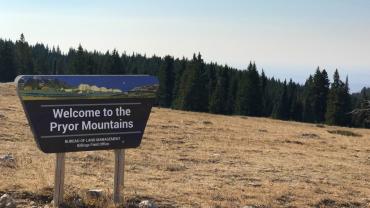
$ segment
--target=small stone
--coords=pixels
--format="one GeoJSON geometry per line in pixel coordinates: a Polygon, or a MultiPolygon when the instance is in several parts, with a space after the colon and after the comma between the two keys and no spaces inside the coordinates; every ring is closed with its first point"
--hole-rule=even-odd
{"type": "Polygon", "coordinates": [[[32,201],[28,204],[31,206],[35,205],[37,204],[33,201],[32,201]]]}
{"type": "Polygon", "coordinates": [[[101,189],[92,189],[88,190],[86,194],[87,194],[87,197],[92,198],[99,198],[103,196],[103,190],[101,189]]]}
{"type": "Polygon", "coordinates": [[[12,200],[8,202],[5,206],[5,208],[16,208],[16,205],[14,200],[12,200]]]}
{"type": "Polygon", "coordinates": [[[5,194],[1,196],[0,199],[0,207],[3,207],[6,203],[9,197],[9,195],[5,194]]]}
{"type": "Polygon", "coordinates": [[[4,155],[0,155],[0,165],[8,167],[15,167],[15,160],[14,156],[13,156],[10,154],[6,154],[4,155]]]}
{"type": "Polygon", "coordinates": [[[10,154],[4,154],[6,155],[1,155],[0,158],[0,160],[5,161],[11,162],[15,161],[14,157],[10,154]]]}
{"type": "Polygon", "coordinates": [[[1,196],[0,199],[0,208],[15,208],[16,206],[16,204],[13,198],[12,198],[7,194],[5,194],[1,196]]]}
{"type": "Polygon", "coordinates": [[[157,206],[152,202],[148,200],[144,200],[140,202],[138,206],[140,208],[157,208],[157,206]]]}
{"type": "Polygon", "coordinates": [[[75,207],[83,207],[83,203],[81,198],[79,198],[74,200],[73,199],[73,203],[75,207]]]}
{"type": "Polygon", "coordinates": [[[46,205],[42,208],[50,208],[50,206],[48,205],[46,205]]]}

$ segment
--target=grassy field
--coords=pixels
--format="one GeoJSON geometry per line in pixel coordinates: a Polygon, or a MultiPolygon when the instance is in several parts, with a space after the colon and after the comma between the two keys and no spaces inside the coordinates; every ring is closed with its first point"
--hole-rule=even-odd
{"type": "MultiPolygon", "coordinates": [[[[161,207],[242,207],[248,205],[255,207],[354,207],[370,207],[370,130],[345,128],[331,126],[279,121],[265,118],[215,115],[154,108],[152,113],[140,148],[126,150],[125,188],[124,194],[128,204],[134,208],[139,200],[150,199],[161,207]]],[[[8,193],[16,199],[20,207],[30,207],[29,202],[33,201],[40,205],[51,202],[54,176],[54,166],[55,154],[46,155],[37,149],[13,85],[9,84],[0,84],[0,155],[11,154],[16,159],[14,164],[0,164],[0,194],[8,193]]],[[[94,152],[70,153],[66,154],[66,196],[68,203],[79,197],[87,204],[106,207],[108,202],[96,202],[89,200],[85,195],[87,189],[100,188],[105,191],[107,199],[111,198],[113,186],[113,171],[114,159],[112,151],[96,151],[94,152]]]]}

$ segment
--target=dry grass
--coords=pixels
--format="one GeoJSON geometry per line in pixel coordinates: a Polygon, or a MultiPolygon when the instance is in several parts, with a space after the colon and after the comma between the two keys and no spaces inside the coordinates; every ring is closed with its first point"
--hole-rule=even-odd
{"type": "MultiPolygon", "coordinates": [[[[240,116],[223,116],[200,113],[196,113],[154,108],[152,113],[140,148],[126,150],[125,195],[129,205],[133,207],[142,199],[150,199],[163,207],[241,207],[247,205],[258,207],[370,207],[370,130],[333,127],[327,126],[323,128],[316,125],[240,116]],[[350,131],[363,137],[354,137],[329,133],[328,131],[350,131]]],[[[54,155],[44,154],[37,149],[15,92],[14,86],[10,84],[0,84],[0,154],[11,153],[16,159],[16,167],[0,166],[0,193],[7,192],[16,197],[21,206],[28,207],[27,203],[31,200],[41,204],[51,200],[54,172],[54,155]]],[[[75,198],[84,197],[85,191],[90,188],[103,188],[107,194],[107,198],[111,197],[113,182],[113,151],[96,151],[94,152],[68,153],[66,163],[66,189],[69,202],[75,198]]]]}

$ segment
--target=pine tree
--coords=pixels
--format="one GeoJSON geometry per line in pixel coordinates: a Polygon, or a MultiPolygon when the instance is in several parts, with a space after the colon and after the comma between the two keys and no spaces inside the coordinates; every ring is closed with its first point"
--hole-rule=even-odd
{"type": "Polygon", "coordinates": [[[25,39],[25,37],[22,32],[21,36],[20,34],[20,38],[15,44],[15,49],[16,61],[18,70],[17,70],[19,74],[34,74],[34,65],[33,63],[31,49],[25,39]]]}
{"type": "Polygon", "coordinates": [[[207,69],[207,74],[208,82],[207,86],[209,98],[209,111],[211,112],[215,110],[211,109],[214,106],[210,106],[214,104],[214,93],[220,77],[217,73],[219,71],[223,69],[217,68],[216,70],[216,64],[211,63],[207,69]]]}
{"type": "Polygon", "coordinates": [[[192,60],[189,64],[188,63],[181,81],[180,99],[179,104],[181,105],[181,109],[187,110],[208,112],[208,90],[206,84],[208,80],[205,72],[203,59],[199,53],[196,57],[195,53],[192,60]]]}
{"type": "Polygon", "coordinates": [[[261,90],[262,110],[261,115],[264,116],[269,116],[271,112],[268,111],[268,108],[270,100],[267,90],[267,84],[268,80],[265,74],[263,69],[262,68],[261,77],[261,90]]]}
{"type": "Polygon", "coordinates": [[[290,116],[291,120],[298,121],[302,121],[303,117],[302,119],[303,114],[302,116],[303,106],[302,102],[297,96],[293,101],[291,107],[291,111],[290,116]]]}
{"type": "Polygon", "coordinates": [[[284,120],[288,120],[290,116],[289,114],[290,110],[290,108],[288,98],[288,89],[286,81],[284,81],[283,88],[280,98],[279,103],[278,101],[275,114],[275,118],[281,119],[284,120]]]}
{"type": "Polygon", "coordinates": [[[262,99],[261,98],[261,91],[260,80],[258,72],[255,64],[250,63],[247,72],[243,73],[241,78],[240,87],[238,95],[239,98],[238,103],[238,111],[241,115],[260,116],[261,112],[262,99]]]}
{"type": "Polygon", "coordinates": [[[105,54],[101,57],[100,69],[100,73],[103,74],[111,74],[112,72],[112,62],[113,64],[111,52],[108,49],[105,54]]]}
{"type": "Polygon", "coordinates": [[[288,102],[287,100],[288,115],[290,120],[301,121],[302,121],[302,115],[303,107],[301,99],[300,101],[299,90],[299,86],[290,79],[289,83],[287,87],[287,96],[288,102]]]}
{"type": "Polygon", "coordinates": [[[228,88],[228,70],[226,66],[224,69],[222,69],[218,77],[215,89],[212,94],[211,97],[209,104],[209,110],[211,113],[222,114],[226,114],[227,112],[227,108],[226,110],[227,104],[226,106],[227,102],[225,102],[225,98],[227,98],[228,88]]]}
{"type": "Polygon", "coordinates": [[[313,82],[313,96],[312,94],[313,120],[315,122],[321,122],[325,121],[325,116],[327,103],[327,98],[329,90],[329,85],[330,85],[327,73],[324,69],[321,73],[319,67],[318,67],[315,74],[314,73],[313,82]]]}
{"type": "Polygon", "coordinates": [[[360,101],[359,103],[353,111],[351,112],[352,116],[352,120],[354,125],[358,127],[366,128],[370,128],[370,101],[369,97],[366,92],[366,88],[365,87],[361,90],[360,95],[360,101]]]}
{"type": "Polygon", "coordinates": [[[223,113],[223,98],[224,94],[223,85],[223,80],[218,80],[216,87],[211,97],[209,105],[209,112],[217,114],[219,114],[223,113]]]}
{"type": "Polygon", "coordinates": [[[15,58],[13,46],[11,42],[9,41],[0,41],[0,82],[6,82],[13,81],[17,74],[17,68],[15,62],[15,58]]]}
{"type": "Polygon", "coordinates": [[[326,115],[326,123],[330,124],[331,125],[340,125],[344,126],[349,124],[349,120],[350,112],[349,108],[350,104],[349,93],[348,81],[346,81],[346,83],[341,82],[339,74],[337,69],[334,74],[333,81],[333,82],[330,89],[328,99],[328,103],[326,115]]]}
{"type": "Polygon", "coordinates": [[[114,49],[111,56],[110,73],[113,74],[125,74],[125,72],[123,64],[120,56],[117,50],[114,49]]]}
{"type": "Polygon", "coordinates": [[[314,109],[313,105],[314,89],[314,81],[312,76],[310,75],[308,79],[306,81],[304,87],[303,106],[303,110],[302,117],[303,121],[308,122],[314,122],[314,109]]]}
{"type": "Polygon", "coordinates": [[[170,107],[172,103],[173,96],[174,78],[175,77],[174,72],[174,61],[173,57],[169,56],[166,56],[160,68],[158,77],[160,82],[158,94],[158,102],[160,106],[166,107],[170,107]]]}
{"type": "Polygon", "coordinates": [[[235,114],[236,108],[237,95],[238,85],[238,81],[235,72],[228,76],[231,78],[229,78],[230,82],[228,91],[227,95],[226,108],[226,114],[235,114]]]}
{"type": "Polygon", "coordinates": [[[80,43],[77,49],[77,50],[70,48],[69,52],[68,53],[68,64],[67,69],[68,69],[67,73],[70,74],[89,74],[88,63],[87,51],[84,50],[81,44],[80,43]]]}
{"type": "Polygon", "coordinates": [[[293,106],[296,99],[297,94],[296,85],[294,84],[292,79],[291,78],[287,86],[287,103],[286,101],[287,106],[287,108],[286,106],[288,112],[287,113],[288,118],[289,120],[292,116],[292,106],[293,106]]]}
{"type": "Polygon", "coordinates": [[[184,57],[179,61],[178,61],[175,74],[175,79],[174,83],[173,96],[172,108],[179,109],[181,109],[181,103],[180,105],[181,99],[181,95],[182,97],[180,90],[181,90],[180,87],[183,74],[186,68],[187,63],[188,61],[184,57]]]}
{"type": "Polygon", "coordinates": [[[343,120],[343,124],[341,125],[349,126],[351,123],[351,113],[350,115],[351,110],[352,102],[351,104],[351,99],[349,91],[350,91],[349,86],[348,76],[346,76],[346,78],[344,88],[342,92],[343,106],[344,115],[343,120]]]}

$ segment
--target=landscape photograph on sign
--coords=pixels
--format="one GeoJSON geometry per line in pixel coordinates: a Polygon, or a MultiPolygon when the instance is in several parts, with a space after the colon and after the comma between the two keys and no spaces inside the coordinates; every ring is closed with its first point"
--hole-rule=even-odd
{"type": "Polygon", "coordinates": [[[95,0],[33,1],[1,1],[0,15],[0,208],[288,208],[370,208],[370,0],[170,0],[101,1],[95,0]]]}
{"type": "Polygon", "coordinates": [[[125,82],[120,82],[120,76],[107,76],[103,77],[99,76],[79,76],[75,77],[71,76],[22,76],[17,80],[18,86],[17,84],[19,95],[25,100],[30,100],[77,99],[83,98],[91,99],[122,98],[129,98],[142,97],[153,98],[155,97],[158,86],[157,80],[150,76],[126,76],[125,82]]]}

